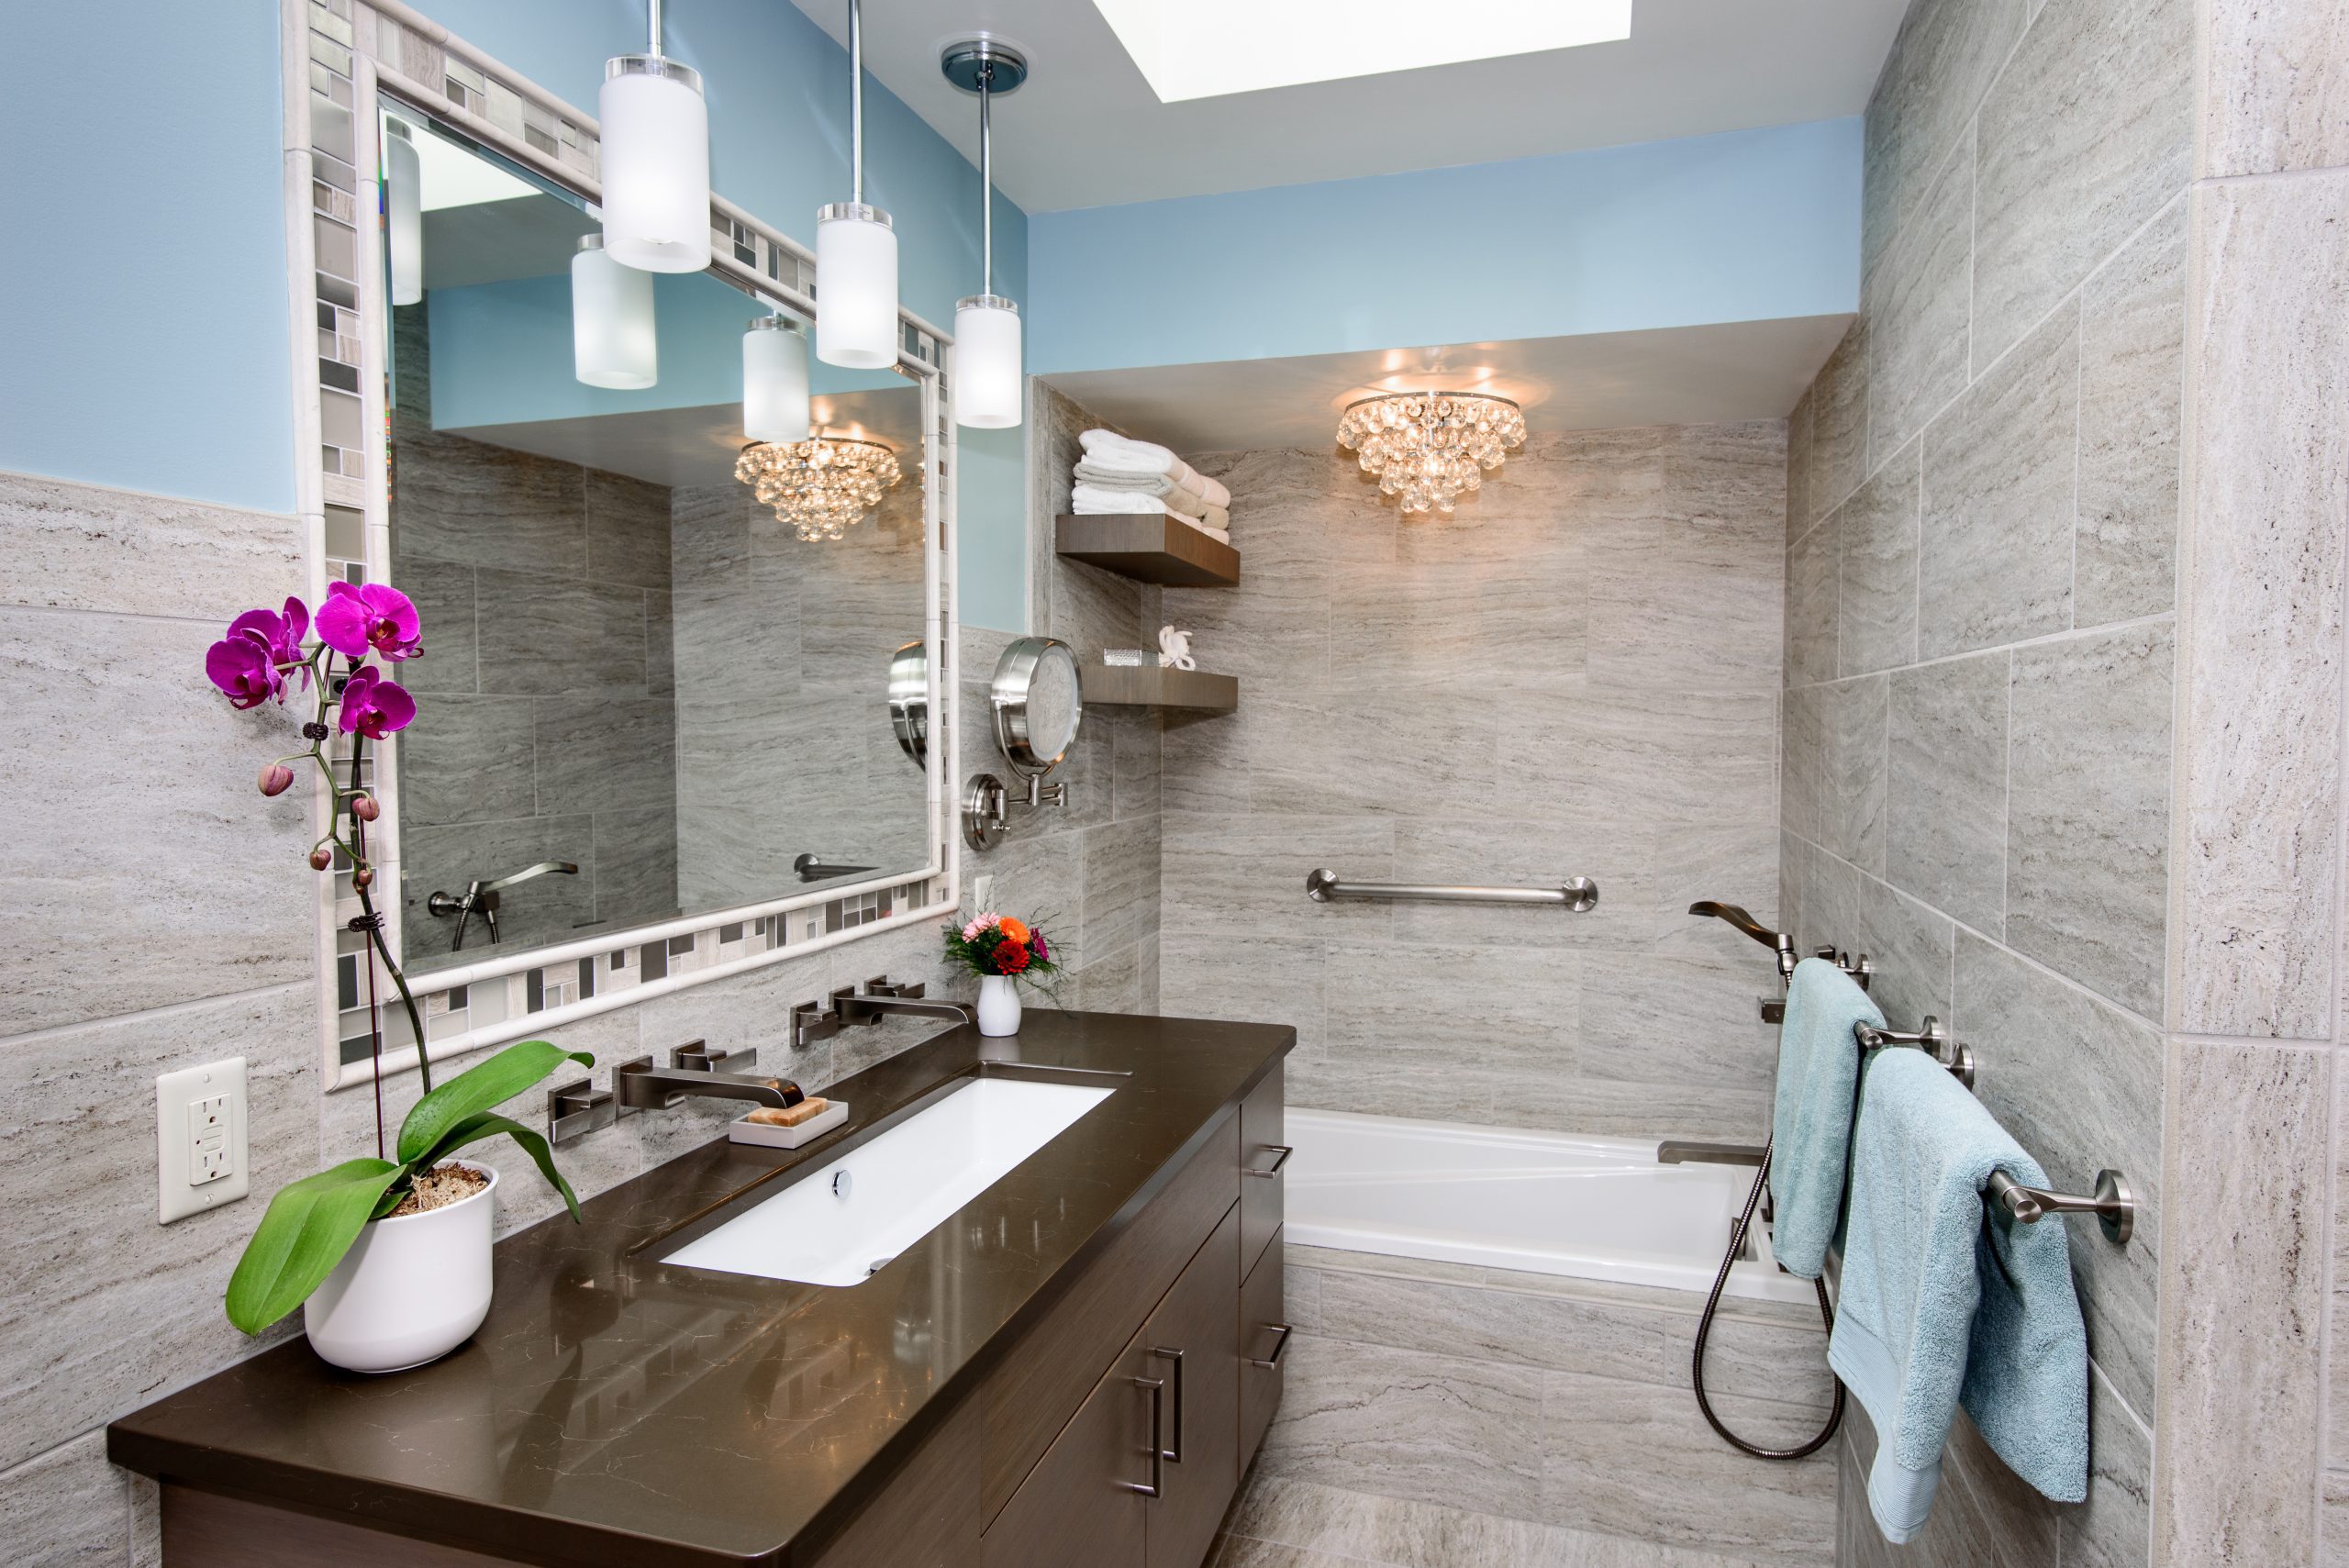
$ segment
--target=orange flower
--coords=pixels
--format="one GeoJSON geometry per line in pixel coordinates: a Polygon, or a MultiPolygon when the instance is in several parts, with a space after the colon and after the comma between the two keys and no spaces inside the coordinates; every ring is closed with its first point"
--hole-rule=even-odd
{"type": "Polygon", "coordinates": [[[1030,929],[1021,921],[1014,917],[1005,917],[998,921],[998,928],[1006,939],[1012,942],[1025,944],[1030,939],[1030,929]]]}

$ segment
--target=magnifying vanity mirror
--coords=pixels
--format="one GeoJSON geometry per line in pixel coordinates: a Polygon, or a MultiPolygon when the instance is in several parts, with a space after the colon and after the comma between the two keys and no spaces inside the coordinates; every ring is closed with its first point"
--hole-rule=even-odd
{"type": "Polygon", "coordinates": [[[623,268],[598,248],[599,220],[584,199],[419,112],[385,99],[380,126],[393,194],[388,249],[389,580],[417,602],[427,654],[402,669],[420,712],[396,750],[405,962],[411,975],[796,895],[809,888],[922,875],[941,851],[933,838],[925,766],[930,696],[927,435],[938,428],[935,386],[897,370],[840,371],[807,353],[806,325],[718,272],[662,275],[623,268]]]}
{"type": "Polygon", "coordinates": [[[1024,795],[1013,796],[1001,779],[991,773],[974,775],[965,785],[963,814],[965,841],[974,850],[986,851],[1001,840],[1007,829],[1008,807],[1015,803],[1031,809],[1066,804],[1066,785],[1042,783],[1063,760],[1080,730],[1084,711],[1076,657],[1070,646],[1050,638],[1025,638],[1013,640],[999,658],[988,695],[996,744],[1008,766],[1025,784],[1024,795]]]}

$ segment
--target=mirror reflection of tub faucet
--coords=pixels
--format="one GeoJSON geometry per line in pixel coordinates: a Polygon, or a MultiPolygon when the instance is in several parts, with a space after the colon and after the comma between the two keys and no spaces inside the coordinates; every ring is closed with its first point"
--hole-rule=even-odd
{"type": "Polygon", "coordinates": [[[435,917],[458,918],[451,951],[462,951],[467,922],[474,912],[482,913],[492,943],[500,941],[496,915],[501,890],[544,874],[577,874],[579,868],[574,862],[550,861],[538,863],[518,873],[494,880],[471,882],[462,896],[438,890],[429,895],[427,905],[428,912],[435,917]]]}

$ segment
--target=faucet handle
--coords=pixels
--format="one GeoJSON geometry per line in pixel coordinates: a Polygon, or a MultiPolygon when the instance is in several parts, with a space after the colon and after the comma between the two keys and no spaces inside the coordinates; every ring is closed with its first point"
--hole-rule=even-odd
{"type": "Polygon", "coordinates": [[[802,1049],[831,1038],[840,1032],[842,1023],[836,1005],[828,1007],[820,999],[796,1004],[790,1011],[792,1042],[795,1049],[802,1049]]]}
{"type": "Polygon", "coordinates": [[[864,984],[864,992],[866,995],[916,999],[924,997],[927,988],[926,983],[893,983],[885,973],[870,979],[864,984]]]}
{"type": "Polygon", "coordinates": [[[742,1052],[730,1049],[710,1047],[705,1040],[696,1040],[672,1050],[670,1063],[673,1069],[711,1072],[721,1070],[729,1060],[742,1052]]]}

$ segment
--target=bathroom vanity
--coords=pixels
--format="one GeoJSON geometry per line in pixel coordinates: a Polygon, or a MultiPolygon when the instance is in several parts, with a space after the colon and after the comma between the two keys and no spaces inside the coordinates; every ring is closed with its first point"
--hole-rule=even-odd
{"type": "Polygon", "coordinates": [[[471,1343],[430,1367],[373,1379],[336,1373],[296,1339],[127,1417],[108,1429],[111,1457],[160,1481],[168,1568],[339,1563],[352,1568],[484,1568],[487,1563],[985,1568],[1197,1568],[1274,1414],[1282,1380],[1282,1060],[1296,1038],[1286,1027],[1039,1010],[1008,1040],[959,1027],[833,1087],[854,1111],[844,1128],[795,1151],[714,1142],[585,1203],[581,1226],[558,1217],[499,1244],[492,1316],[471,1343]],[[1095,1091],[1095,1102],[1003,1176],[850,1285],[812,1284],[673,1261],[773,1199],[805,1205],[802,1181],[853,1189],[861,1150],[977,1084],[1067,1084],[1095,1091]]]}

